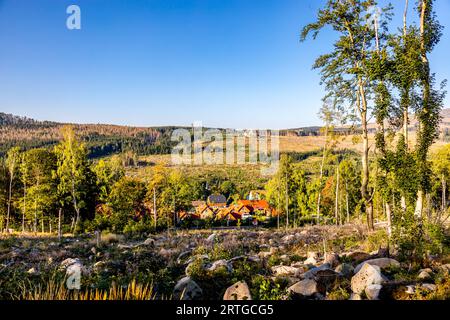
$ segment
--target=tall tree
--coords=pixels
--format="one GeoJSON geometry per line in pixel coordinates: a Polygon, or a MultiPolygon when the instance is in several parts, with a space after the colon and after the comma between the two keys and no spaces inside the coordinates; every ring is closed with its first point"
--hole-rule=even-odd
{"type": "MultiPolygon", "coordinates": [[[[55,211],[57,200],[57,189],[55,181],[53,178],[53,173],[56,169],[56,165],[57,161],[54,153],[46,149],[38,148],[24,152],[21,167],[23,184],[27,191],[23,196],[32,201],[24,201],[24,212],[28,213],[28,217],[33,219],[34,230],[36,233],[38,217],[43,225],[46,213],[49,226],[52,219],[51,213],[55,211]],[[26,180],[24,175],[26,172],[26,180]]],[[[25,213],[24,218],[27,217],[25,213]]]]}
{"type": "Polygon", "coordinates": [[[87,151],[83,143],[78,140],[72,127],[66,126],[62,129],[63,139],[55,148],[55,153],[57,157],[57,168],[56,173],[58,180],[58,191],[63,203],[71,202],[75,213],[75,219],[73,225],[73,230],[76,231],[80,220],[80,212],[86,205],[87,196],[90,172],[87,156],[87,151]]]}
{"type": "Polygon", "coordinates": [[[420,20],[420,55],[421,59],[420,78],[420,85],[421,95],[416,113],[417,118],[419,122],[419,129],[417,135],[417,140],[416,155],[418,164],[419,182],[415,212],[416,217],[422,218],[422,214],[425,194],[430,188],[430,166],[427,159],[429,148],[438,137],[438,128],[440,120],[440,112],[442,108],[445,94],[443,87],[445,83],[441,84],[440,90],[433,88],[434,84],[434,75],[430,70],[429,55],[438,43],[442,35],[442,27],[439,22],[433,9],[434,0],[419,0],[417,11],[418,9],[420,20]]]}
{"type": "Polygon", "coordinates": [[[22,233],[25,232],[25,222],[27,203],[26,204],[27,196],[27,188],[29,184],[30,176],[30,174],[29,169],[30,169],[27,157],[27,152],[23,152],[21,156],[21,161],[19,167],[20,177],[22,182],[23,190],[23,199],[22,220],[22,233]]]}
{"type": "Polygon", "coordinates": [[[110,218],[112,221],[113,228],[115,232],[122,232],[129,221],[141,219],[146,213],[144,203],[146,192],[145,184],[137,178],[132,178],[124,176],[112,186],[112,187],[108,203],[112,209],[112,215],[110,218]]]}
{"type": "Polygon", "coordinates": [[[325,125],[322,130],[324,134],[325,138],[324,144],[322,150],[322,157],[320,165],[320,172],[318,180],[318,187],[319,189],[317,199],[316,211],[316,215],[317,223],[320,223],[322,192],[324,180],[324,172],[325,166],[330,155],[336,144],[336,136],[334,132],[334,124],[338,118],[336,111],[334,107],[329,100],[325,99],[322,107],[320,110],[319,115],[325,125]]]}
{"type": "Polygon", "coordinates": [[[107,160],[103,159],[99,160],[97,164],[93,166],[93,171],[96,175],[96,179],[97,187],[99,191],[99,202],[106,203],[110,194],[112,186],[125,175],[122,159],[116,155],[107,160]]]}
{"type": "Polygon", "coordinates": [[[441,212],[445,212],[447,209],[447,182],[450,178],[450,145],[448,144],[438,149],[432,156],[433,171],[440,181],[441,185],[441,212]]]}
{"type": "Polygon", "coordinates": [[[8,171],[9,177],[8,200],[7,206],[6,229],[7,231],[9,228],[10,220],[11,216],[12,194],[13,184],[15,175],[17,172],[20,161],[20,148],[18,147],[13,147],[8,151],[6,159],[6,166],[8,171]]]}
{"type": "MultiPolygon", "coordinates": [[[[346,104],[348,110],[356,110],[356,115],[362,131],[363,149],[361,158],[362,162],[361,193],[365,208],[369,230],[373,228],[373,212],[372,195],[369,186],[369,133],[368,126],[370,115],[370,92],[374,86],[368,65],[368,59],[376,49],[377,39],[381,35],[376,33],[369,21],[374,12],[369,12],[378,5],[376,0],[354,0],[348,1],[328,0],[323,9],[319,10],[317,21],[306,26],[302,31],[301,38],[303,42],[310,33],[316,38],[320,30],[329,25],[339,36],[334,45],[334,51],[319,57],[313,67],[321,70],[322,80],[329,94],[342,107],[346,104]]],[[[383,9],[384,17],[389,17],[390,6],[383,9]]],[[[380,20],[379,25],[385,25],[385,22],[380,20]]]]}
{"type": "Polygon", "coordinates": [[[8,200],[8,171],[5,163],[5,159],[0,157],[0,232],[3,232],[4,227],[6,219],[7,206],[8,200]]]}

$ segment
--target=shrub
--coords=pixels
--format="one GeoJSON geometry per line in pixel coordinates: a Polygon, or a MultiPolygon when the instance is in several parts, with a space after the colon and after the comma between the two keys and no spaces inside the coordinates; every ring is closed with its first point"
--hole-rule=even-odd
{"type": "Polygon", "coordinates": [[[388,245],[388,236],[385,230],[383,229],[372,233],[368,235],[366,242],[365,241],[366,250],[370,252],[370,251],[374,251],[379,249],[380,248],[384,247],[385,249],[388,245]]]}
{"type": "Polygon", "coordinates": [[[271,280],[267,279],[260,275],[256,275],[256,276],[252,278],[251,287],[253,288],[252,293],[254,300],[282,300],[285,293],[281,288],[281,284],[271,280]]]}

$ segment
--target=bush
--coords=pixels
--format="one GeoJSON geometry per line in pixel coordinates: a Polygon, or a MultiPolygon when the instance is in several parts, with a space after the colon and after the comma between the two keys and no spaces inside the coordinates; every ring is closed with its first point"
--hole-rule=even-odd
{"type": "Polygon", "coordinates": [[[253,288],[252,293],[253,299],[258,300],[282,300],[285,293],[283,289],[281,288],[281,284],[271,280],[267,279],[260,275],[257,275],[252,279],[251,286],[253,288]]]}
{"type": "Polygon", "coordinates": [[[142,237],[144,235],[153,231],[154,231],[154,227],[151,225],[150,221],[145,221],[145,219],[142,219],[138,221],[130,220],[124,228],[123,232],[125,235],[133,237],[136,236],[142,237]]]}
{"type": "Polygon", "coordinates": [[[384,230],[379,230],[368,235],[365,245],[366,245],[366,250],[370,252],[378,250],[380,248],[386,248],[388,245],[388,237],[387,232],[383,229],[384,230]]]}

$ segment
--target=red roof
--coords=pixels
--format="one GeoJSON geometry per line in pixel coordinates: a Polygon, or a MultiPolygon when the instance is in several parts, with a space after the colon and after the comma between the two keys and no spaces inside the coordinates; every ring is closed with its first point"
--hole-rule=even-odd
{"type": "Polygon", "coordinates": [[[239,200],[238,202],[239,204],[244,206],[251,207],[256,210],[266,209],[270,209],[270,207],[269,203],[265,200],[239,200]]]}

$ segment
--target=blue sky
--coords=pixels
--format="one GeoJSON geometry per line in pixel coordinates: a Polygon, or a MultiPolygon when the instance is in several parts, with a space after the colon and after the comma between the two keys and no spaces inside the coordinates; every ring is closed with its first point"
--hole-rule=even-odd
{"type": "MultiPolygon", "coordinates": [[[[195,121],[202,121],[205,126],[245,128],[287,128],[321,124],[317,114],[324,93],[319,84],[318,72],[310,69],[316,56],[329,51],[334,34],[325,31],[316,41],[299,43],[299,32],[305,24],[311,21],[324,0],[73,0],[0,0],[0,111],[45,120],[90,123],[107,123],[148,126],[157,125],[188,125],[195,121]],[[68,30],[66,26],[66,7],[75,3],[81,7],[82,30],[68,30]]],[[[450,46],[450,33],[445,30],[443,40],[432,55],[432,66],[439,79],[450,78],[448,58],[450,46]]],[[[442,24],[450,20],[450,1],[437,0],[437,12],[442,24]]],[[[401,17],[397,16],[394,23],[401,27],[401,17]]]]}

